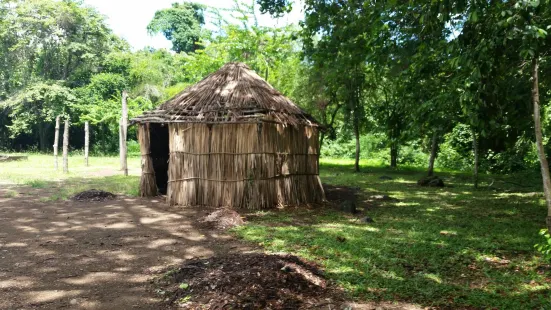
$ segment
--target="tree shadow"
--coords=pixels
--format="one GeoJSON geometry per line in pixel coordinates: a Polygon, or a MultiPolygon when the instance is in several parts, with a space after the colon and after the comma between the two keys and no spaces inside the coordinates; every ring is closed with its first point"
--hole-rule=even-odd
{"type": "MultiPolygon", "coordinates": [[[[50,197],[65,187],[81,182],[82,178],[72,178],[60,183],[50,181],[41,188],[34,188],[27,186],[0,185],[0,217],[3,223],[0,227],[0,249],[1,253],[0,288],[3,297],[0,301],[0,308],[6,309],[39,307],[54,308],[72,307],[121,309],[126,308],[157,309],[162,298],[150,290],[147,284],[149,278],[169,265],[180,264],[186,259],[245,251],[253,249],[235,240],[225,232],[204,229],[197,223],[209,210],[194,208],[168,207],[162,198],[146,199],[122,196],[112,200],[97,202],[78,202],[67,200],[48,201],[50,197]]],[[[101,178],[92,183],[101,183],[101,178]]]]}
{"type": "Polygon", "coordinates": [[[460,178],[453,178],[445,174],[451,187],[441,188],[418,187],[415,183],[417,174],[380,170],[356,176],[347,172],[350,167],[337,165],[323,171],[323,176],[332,176],[330,180],[322,177],[322,181],[361,189],[359,200],[364,200],[375,194],[385,194],[396,197],[399,201],[383,201],[372,204],[360,215],[350,215],[330,209],[276,211],[253,219],[251,225],[238,231],[244,239],[262,243],[270,250],[291,252],[317,261],[327,269],[328,274],[354,296],[363,300],[382,300],[415,302],[423,306],[447,309],[466,308],[529,309],[545,308],[551,303],[551,273],[540,268],[544,263],[532,246],[539,241],[537,233],[543,225],[546,210],[540,203],[541,195],[516,189],[506,190],[483,189],[475,191],[460,178]],[[368,214],[375,222],[367,225],[358,219],[368,214]],[[379,181],[380,172],[392,176],[393,180],[379,181]]]}

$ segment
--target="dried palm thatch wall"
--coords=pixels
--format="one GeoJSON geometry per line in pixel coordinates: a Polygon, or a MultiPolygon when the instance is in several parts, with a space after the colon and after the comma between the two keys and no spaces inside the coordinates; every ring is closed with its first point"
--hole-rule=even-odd
{"type": "Polygon", "coordinates": [[[202,205],[254,209],[265,209],[280,205],[296,205],[323,201],[324,197],[318,174],[318,133],[316,127],[304,126],[288,126],[272,123],[210,124],[169,124],[170,148],[169,185],[167,196],[169,204],[191,206],[202,205]]]}
{"type": "Polygon", "coordinates": [[[140,146],[141,160],[141,164],[142,172],[140,180],[140,196],[145,197],[157,196],[157,187],[155,175],[155,171],[153,166],[153,162],[150,151],[150,123],[145,123],[143,124],[139,124],[138,131],[138,139],[140,146]]]}

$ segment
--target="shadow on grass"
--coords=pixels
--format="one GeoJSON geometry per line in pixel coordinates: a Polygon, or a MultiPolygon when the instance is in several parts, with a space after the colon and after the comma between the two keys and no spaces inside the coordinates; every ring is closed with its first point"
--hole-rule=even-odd
{"type": "MultiPolygon", "coordinates": [[[[441,188],[418,187],[415,183],[424,171],[398,171],[381,168],[364,168],[365,173],[351,174],[352,166],[324,165],[320,169],[323,182],[360,188],[363,200],[374,194],[387,194],[398,199],[398,202],[384,202],[367,206],[367,214],[376,221],[371,224],[361,224],[358,218],[338,212],[332,209],[275,211],[252,217],[250,225],[236,229],[236,233],[244,239],[261,244],[269,250],[290,252],[318,262],[326,268],[328,275],[354,296],[364,300],[398,300],[445,308],[546,309],[551,303],[551,274],[538,267],[546,264],[532,246],[539,241],[537,233],[544,224],[546,211],[541,202],[542,196],[535,188],[490,188],[474,190],[470,184],[463,182],[465,174],[439,173],[451,187],[441,188]],[[394,178],[388,181],[378,180],[383,173],[394,178]]],[[[490,176],[505,181],[512,179],[504,176],[490,176]]],[[[537,180],[538,176],[528,176],[528,180],[537,180]]]]}

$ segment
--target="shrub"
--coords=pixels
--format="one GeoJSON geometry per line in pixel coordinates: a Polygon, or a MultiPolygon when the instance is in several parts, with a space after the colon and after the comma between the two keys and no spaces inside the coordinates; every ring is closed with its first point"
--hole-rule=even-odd
{"type": "Polygon", "coordinates": [[[543,242],[535,245],[536,250],[541,253],[546,261],[551,262],[551,236],[548,231],[547,229],[542,229],[539,234],[544,238],[543,242]]]}
{"type": "Polygon", "coordinates": [[[138,142],[133,140],[129,140],[128,142],[127,140],[127,152],[128,156],[139,156],[140,154],[140,146],[138,142]]]}

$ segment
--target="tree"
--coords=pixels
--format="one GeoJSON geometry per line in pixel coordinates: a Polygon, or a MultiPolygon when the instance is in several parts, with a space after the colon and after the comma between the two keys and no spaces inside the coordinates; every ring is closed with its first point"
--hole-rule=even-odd
{"type": "Polygon", "coordinates": [[[76,98],[73,93],[69,88],[55,84],[51,84],[39,83],[24,90],[3,104],[10,112],[9,116],[13,122],[9,127],[12,137],[14,137],[22,133],[32,133],[34,128],[38,134],[40,151],[46,151],[48,144],[48,129],[52,127],[52,123],[57,116],[62,114],[67,115],[70,106],[76,102],[76,98]]]}
{"type": "Polygon", "coordinates": [[[531,95],[533,107],[533,112],[535,136],[537,151],[541,169],[544,191],[548,211],[546,222],[548,232],[551,233],[551,178],[549,170],[549,165],[545,154],[542,134],[540,110],[540,92],[539,67],[541,58],[548,55],[548,51],[551,44],[551,37],[546,30],[551,29],[551,1],[547,0],[537,1],[523,0],[516,3],[512,9],[503,8],[499,15],[507,18],[502,22],[508,31],[505,32],[505,40],[516,42],[521,45],[520,55],[530,63],[531,95]]]}
{"type": "Polygon", "coordinates": [[[205,23],[204,16],[205,6],[197,3],[184,2],[182,3],[173,3],[171,8],[163,9],[156,12],[154,17],[147,27],[150,34],[162,33],[168,40],[172,41],[173,46],[172,49],[176,52],[195,52],[200,46],[197,44],[201,36],[202,27],[205,23]]]}

